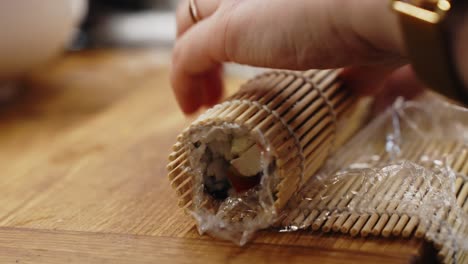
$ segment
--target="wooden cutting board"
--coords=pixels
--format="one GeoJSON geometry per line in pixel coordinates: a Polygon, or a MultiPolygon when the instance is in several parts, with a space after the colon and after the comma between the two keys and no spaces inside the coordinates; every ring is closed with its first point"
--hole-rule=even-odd
{"type": "MultiPolygon", "coordinates": [[[[243,247],[198,234],[191,218],[176,206],[177,201],[166,177],[167,154],[181,129],[190,123],[190,118],[185,118],[178,109],[172,95],[168,78],[168,53],[153,51],[105,51],[101,50],[67,54],[29,75],[21,86],[21,93],[10,102],[0,106],[0,263],[286,263],[424,263],[434,261],[434,250],[423,241],[415,239],[352,238],[336,234],[323,234],[312,232],[280,233],[273,229],[260,232],[252,242],[243,247]]],[[[242,81],[228,78],[228,90],[234,91],[242,81]]]]}

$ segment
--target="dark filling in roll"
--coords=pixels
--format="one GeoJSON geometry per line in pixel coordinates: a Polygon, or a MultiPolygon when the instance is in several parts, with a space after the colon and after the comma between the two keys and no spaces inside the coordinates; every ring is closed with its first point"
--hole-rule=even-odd
{"type": "MultiPolygon", "coordinates": [[[[233,135],[225,135],[214,137],[205,143],[205,148],[200,160],[203,165],[202,167],[204,188],[205,192],[217,200],[224,200],[231,194],[244,192],[259,185],[263,174],[262,163],[262,148],[253,140],[247,136],[234,137],[233,135]]],[[[193,144],[196,149],[199,149],[203,143],[198,141],[193,144]]]]}

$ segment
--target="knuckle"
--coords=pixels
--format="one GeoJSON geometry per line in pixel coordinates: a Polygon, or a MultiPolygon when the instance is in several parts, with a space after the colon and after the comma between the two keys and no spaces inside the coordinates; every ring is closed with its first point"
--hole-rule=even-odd
{"type": "Polygon", "coordinates": [[[225,60],[230,61],[237,62],[240,40],[240,36],[243,34],[235,20],[235,13],[236,1],[233,1],[231,5],[230,5],[221,12],[220,13],[221,20],[218,24],[219,26],[217,30],[221,36],[220,39],[223,53],[222,55],[225,60]]]}
{"type": "Polygon", "coordinates": [[[182,31],[184,26],[184,22],[186,19],[187,14],[188,10],[188,0],[184,0],[180,2],[176,10],[176,16],[177,30],[178,34],[182,31]]]}

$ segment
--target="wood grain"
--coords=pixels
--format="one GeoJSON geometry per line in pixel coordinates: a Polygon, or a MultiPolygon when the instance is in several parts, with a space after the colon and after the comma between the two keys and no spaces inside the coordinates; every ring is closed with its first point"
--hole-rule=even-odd
{"type": "MultiPolygon", "coordinates": [[[[166,177],[167,154],[177,135],[189,122],[178,110],[168,83],[167,54],[151,51],[96,51],[69,54],[26,77],[24,92],[11,103],[0,107],[0,263],[189,263],[311,263],[404,263],[425,261],[434,255],[420,239],[356,239],[345,236],[303,232],[299,233],[279,233],[275,230],[261,232],[252,243],[242,248],[229,243],[198,235],[191,218],[176,207],[177,201],[166,177]]],[[[241,80],[228,79],[228,90],[235,90],[241,80]]]]}
{"type": "Polygon", "coordinates": [[[287,262],[298,263],[312,262],[341,263],[345,262],[350,263],[406,263],[409,259],[418,257],[405,250],[398,256],[383,254],[376,252],[365,252],[357,254],[352,250],[346,249],[296,245],[272,245],[268,243],[253,243],[243,248],[236,247],[228,242],[194,238],[183,238],[160,236],[128,235],[62,231],[50,231],[23,229],[0,229],[0,250],[5,253],[0,256],[0,263],[10,262],[25,263],[31,262],[52,263],[63,263],[65,259],[71,263],[128,263],[132,262],[145,263],[283,263],[287,262]]]}

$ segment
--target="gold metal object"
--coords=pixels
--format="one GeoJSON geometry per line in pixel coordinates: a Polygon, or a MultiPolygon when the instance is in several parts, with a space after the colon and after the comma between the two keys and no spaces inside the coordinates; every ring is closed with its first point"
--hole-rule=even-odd
{"type": "Polygon", "coordinates": [[[398,15],[409,58],[418,77],[427,85],[432,89],[448,97],[464,103],[468,105],[468,95],[456,71],[450,47],[448,27],[449,14],[453,11],[453,1],[443,0],[392,0],[391,5],[398,15]]]}
{"type": "Polygon", "coordinates": [[[189,0],[189,11],[191,18],[194,24],[195,23],[196,23],[202,19],[199,17],[198,10],[195,0],[189,0]]]}

